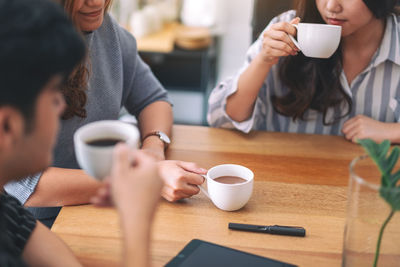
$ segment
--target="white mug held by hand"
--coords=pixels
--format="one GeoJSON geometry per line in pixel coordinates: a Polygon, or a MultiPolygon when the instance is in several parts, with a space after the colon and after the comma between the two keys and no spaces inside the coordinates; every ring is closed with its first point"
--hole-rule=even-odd
{"type": "Polygon", "coordinates": [[[112,167],[113,151],[116,144],[108,145],[92,145],[93,142],[109,139],[119,140],[126,143],[130,148],[135,149],[138,147],[140,136],[138,129],[133,125],[123,122],[115,120],[105,120],[91,123],[83,126],[76,131],[74,135],[74,142],[76,158],[81,168],[95,179],[102,180],[109,175],[112,167]]]}
{"type": "Polygon", "coordinates": [[[253,189],[254,175],[252,171],[244,166],[232,164],[225,164],[221,165],[218,165],[210,169],[205,177],[207,184],[207,191],[203,186],[199,186],[200,190],[220,209],[227,211],[232,211],[240,209],[247,203],[251,196],[253,189]],[[214,179],[224,176],[231,176],[244,179],[244,182],[231,184],[218,182],[214,179]]]}
{"type": "Polygon", "coordinates": [[[327,58],[331,57],[338,47],[340,42],[341,34],[341,26],[333,25],[322,24],[304,23],[299,23],[298,25],[292,24],[297,30],[297,41],[293,36],[289,35],[289,37],[296,46],[304,55],[308,57],[321,58],[327,58]]]}

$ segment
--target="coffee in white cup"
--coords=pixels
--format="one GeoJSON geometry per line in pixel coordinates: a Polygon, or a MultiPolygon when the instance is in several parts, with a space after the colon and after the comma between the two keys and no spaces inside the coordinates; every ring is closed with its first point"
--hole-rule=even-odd
{"type": "Polygon", "coordinates": [[[319,58],[327,58],[331,57],[338,47],[340,42],[341,36],[341,26],[335,25],[322,24],[304,23],[301,23],[292,25],[297,28],[297,42],[294,37],[290,35],[289,36],[298,49],[300,49],[303,54],[308,57],[319,58]]]}
{"type": "Polygon", "coordinates": [[[93,122],[83,126],[76,131],[74,135],[74,143],[76,158],[81,168],[92,177],[98,180],[102,180],[111,173],[113,154],[113,150],[116,144],[120,142],[123,142],[133,149],[137,149],[140,136],[138,129],[133,125],[123,122],[115,120],[104,120],[102,121],[93,122]]]}
{"type": "Polygon", "coordinates": [[[251,196],[253,189],[254,175],[252,171],[244,166],[233,164],[224,164],[222,165],[218,165],[208,170],[207,175],[204,176],[207,183],[207,189],[200,185],[199,188],[214,204],[217,208],[227,211],[232,211],[240,209],[247,203],[251,196]]]}

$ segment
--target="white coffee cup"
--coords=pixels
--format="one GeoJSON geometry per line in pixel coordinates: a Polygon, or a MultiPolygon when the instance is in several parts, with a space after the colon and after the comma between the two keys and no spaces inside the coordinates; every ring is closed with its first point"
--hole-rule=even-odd
{"type": "Polygon", "coordinates": [[[89,143],[97,140],[112,139],[118,139],[124,142],[133,149],[137,149],[140,136],[138,129],[133,125],[123,122],[115,120],[105,120],[86,124],[88,125],[83,126],[76,131],[74,135],[74,143],[76,158],[81,168],[91,176],[100,181],[110,174],[112,163],[114,145],[106,146],[98,146],[90,145],[89,143]]]}
{"type": "Polygon", "coordinates": [[[233,164],[224,164],[222,165],[218,165],[211,168],[204,177],[205,177],[207,184],[207,189],[200,185],[199,188],[214,204],[217,208],[227,211],[232,211],[240,209],[247,203],[251,196],[253,189],[254,175],[252,171],[244,166],[233,164]],[[245,182],[232,184],[221,183],[213,180],[223,176],[234,176],[246,180],[245,182]]]}
{"type": "Polygon", "coordinates": [[[341,26],[335,25],[320,24],[306,23],[301,23],[292,25],[297,28],[297,42],[293,36],[289,35],[290,38],[297,47],[304,55],[308,57],[321,58],[327,58],[331,57],[338,47],[340,42],[341,34],[341,26]]]}

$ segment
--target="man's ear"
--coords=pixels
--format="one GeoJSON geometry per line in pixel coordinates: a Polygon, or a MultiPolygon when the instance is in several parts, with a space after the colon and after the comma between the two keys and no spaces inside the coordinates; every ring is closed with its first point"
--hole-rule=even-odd
{"type": "Polygon", "coordinates": [[[0,147],[4,149],[4,146],[10,146],[16,143],[19,138],[20,138],[24,132],[24,120],[21,113],[14,108],[6,106],[7,107],[0,107],[0,147]]]}

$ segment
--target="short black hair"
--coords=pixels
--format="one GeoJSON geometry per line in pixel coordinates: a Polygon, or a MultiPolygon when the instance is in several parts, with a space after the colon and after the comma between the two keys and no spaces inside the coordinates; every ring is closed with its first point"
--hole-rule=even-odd
{"type": "Polygon", "coordinates": [[[395,9],[399,2],[398,0],[363,0],[363,1],[373,14],[375,17],[379,19],[387,17],[390,13],[394,13],[396,9],[395,9]]]}
{"type": "Polygon", "coordinates": [[[59,74],[68,77],[77,64],[83,60],[86,52],[85,44],[81,36],[76,30],[60,5],[49,0],[0,0],[0,106],[12,106],[21,112],[28,125],[33,120],[36,101],[43,88],[52,77],[59,74]]]}

